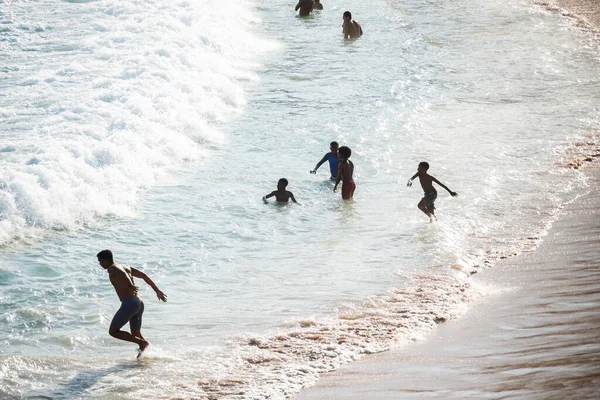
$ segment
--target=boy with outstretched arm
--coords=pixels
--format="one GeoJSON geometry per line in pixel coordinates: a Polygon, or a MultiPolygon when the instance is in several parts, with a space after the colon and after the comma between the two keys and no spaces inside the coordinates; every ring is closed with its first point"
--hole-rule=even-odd
{"type": "Polygon", "coordinates": [[[327,161],[329,162],[330,170],[330,180],[333,181],[337,178],[337,171],[339,162],[338,151],[339,143],[333,140],[330,145],[330,152],[324,155],[324,156],[317,164],[314,169],[310,171],[311,174],[315,174],[321,165],[327,161]]]}
{"type": "Polygon", "coordinates": [[[412,186],[412,182],[418,175],[424,194],[424,196],[418,204],[418,208],[430,218],[431,223],[434,217],[437,221],[435,214],[435,208],[434,203],[437,197],[437,192],[433,185],[433,181],[449,192],[451,196],[455,197],[459,195],[452,191],[442,183],[432,176],[427,173],[430,165],[426,162],[421,162],[418,166],[418,171],[415,175],[411,177],[407,183],[408,188],[412,186]]]}
{"type": "Polygon", "coordinates": [[[350,200],[353,196],[356,187],[355,183],[353,179],[353,175],[354,165],[349,159],[351,155],[351,150],[348,146],[343,146],[339,148],[338,153],[341,160],[338,167],[337,176],[335,185],[333,190],[335,193],[338,185],[342,180],[342,198],[345,200],[350,200]]]}
{"type": "Polygon", "coordinates": [[[283,178],[278,181],[277,190],[270,193],[262,198],[263,202],[268,205],[267,199],[271,197],[275,196],[277,202],[281,202],[286,203],[291,199],[294,203],[298,203],[297,202],[292,192],[286,190],[288,183],[287,179],[283,178]]]}

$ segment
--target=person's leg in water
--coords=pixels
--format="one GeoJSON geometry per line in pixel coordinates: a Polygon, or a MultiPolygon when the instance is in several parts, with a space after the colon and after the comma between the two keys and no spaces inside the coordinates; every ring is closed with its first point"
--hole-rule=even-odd
{"type": "MultiPolygon", "coordinates": [[[[437,192],[431,192],[433,193],[428,193],[425,197],[426,202],[425,205],[430,214],[430,218],[433,217],[437,222],[437,218],[435,215],[435,201],[437,198],[437,192]]],[[[431,218],[430,221],[432,222],[431,218]]]]}
{"type": "Polygon", "coordinates": [[[431,220],[432,222],[431,217],[437,221],[437,217],[435,215],[435,207],[433,202],[429,203],[426,203],[426,206],[430,214],[430,222],[431,220]]]}
{"type": "MultiPolygon", "coordinates": [[[[143,304],[138,298],[134,298],[122,302],[121,306],[113,318],[109,330],[109,334],[113,337],[122,340],[138,344],[141,350],[146,348],[150,344],[145,339],[137,337],[131,333],[121,330],[122,327],[141,311],[143,312],[143,304]]],[[[141,329],[141,324],[138,329],[141,329]]],[[[140,317],[140,324],[141,322],[141,315],[140,317]]]]}
{"type": "Polygon", "coordinates": [[[437,218],[433,212],[429,211],[429,209],[427,206],[427,199],[426,201],[424,196],[416,207],[419,207],[419,210],[423,211],[429,218],[429,222],[432,222],[434,216],[437,220],[437,218]]]}
{"type": "Polygon", "coordinates": [[[418,208],[430,218],[430,222],[432,218],[432,215],[427,207],[426,200],[424,197],[418,204],[418,208]]]}
{"type": "Polygon", "coordinates": [[[146,343],[144,345],[140,345],[138,358],[141,354],[150,344],[143,336],[141,332],[142,320],[144,309],[144,305],[143,301],[140,301],[141,305],[140,311],[130,319],[129,324],[130,322],[130,330],[132,335],[137,338],[142,339],[146,343]]]}
{"type": "Polygon", "coordinates": [[[434,203],[437,197],[437,192],[434,191],[430,193],[426,193],[419,203],[418,208],[426,214],[430,218],[430,222],[433,222],[433,219],[437,220],[437,217],[435,215],[435,208],[434,203]]]}

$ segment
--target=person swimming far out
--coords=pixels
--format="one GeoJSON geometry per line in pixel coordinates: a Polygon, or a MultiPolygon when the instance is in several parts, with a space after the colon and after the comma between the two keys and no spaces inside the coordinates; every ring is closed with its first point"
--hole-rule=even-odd
{"type": "Polygon", "coordinates": [[[320,1],[321,0],[314,0],[314,5],[313,10],[323,10],[323,6],[320,1]]]}
{"type": "Polygon", "coordinates": [[[295,12],[299,10],[298,16],[309,16],[311,13],[314,7],[314,0],[299,0],[295,8],[295,12]]]}
{"type": "Polygon", "coordinates": [[[322,159],[317,163],[314,169],[310,171],[311,174],[315,174],[321,165],[327,161],[329,162],[330,170],[330,180],[332,181],[336,180],[339,161],[338,154],[338,150],[339,146],[338,142],[334,141],[330,143],[330,152],[326,153],[322,159]]]}
{"type": "Polygon", "coordinates": [[[274,196],[277,202],[283,203],[287,203],[291,199],[293,203],[297,203],[297,202],[292,192],[285,190],[288,184],[288,180],[282,177],[278,182],[277,186],[277,190],[270,193],[262,198],[263,202],[268,205],[267,199],[274,196]]]}
{"type": "Polygon", "coordinates": [[[433,181],[449,192],[451,196],[455,197],[459,195],[452,191],[442,183],[432,176],[427,173],[430,165],[426,162],[419,163],[417,173],[408,180],[407,184],[408,188],[412,186],[412,182],[418,175],[424,194],[424,196],[418,204],[418,208],[430,218],[430,222],[432,222],[434,217],[437,221],[437,217],[435,215],[435,208],[434,203],[437,197],[437,192],[433,185],[433,181]]]}
{"type": "Polygon", "coordinates": [[[342,24],[344,37],[346,39],[351,38],[353,39],[361,37],[363,33],[361,25],[356,21],[352,21],[352,16],[350,11],[345,11],[343,14],[343,26],[342,24]]]}

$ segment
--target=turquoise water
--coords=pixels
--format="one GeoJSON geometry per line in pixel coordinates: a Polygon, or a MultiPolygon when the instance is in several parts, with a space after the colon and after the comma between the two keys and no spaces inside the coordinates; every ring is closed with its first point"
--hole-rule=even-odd
{"type": "Polygon", "coordinates": [[[418,338],[434,326],[434,318],[457,316],[472,297],[486,292],[470,282],[469,273],[501,257],[532,248],[561,206],[586,188],[582,176],[559,165],[572,143],[585,137],[599,121],[600,64],[596,45],[561,18],[522,1],[373,1],[366,10],[361,2],[325,1],[323,11],[307,18],[297,18],[287,1],[255,2],[230,1],[191,2],[1,3],[2,41],[0,92],[0,286],[0,393],[6,397],[99,398],[169,398],[177,396],[223,398],[284,398],[317,379],[318,374],[363,355],[418,338]],[[108,325],[119,304],[104,270],[97,265],[96,252],[110,247],[119,261],[143,270],[169,295],[169,303],[160,304],[149,287],[140,282],[145,303],[144,334],[153,344],[144,359],[135,361],[135,347],[107,336],[108,325]],[[345,203],[333,192],[325,164],[316,176],[308,174],[334,139],[352,148],[357,186],[354,202],[345,203]],[[456,199],[441,190],[437,202],[439,222],[431,225],[415,206],[422,195],[418,186],[405,186],[422,160],[430,161],[432,174],[460,194],[456,199]],[[260,198],[274,189],[280,177],[286,177],[300,205],[263,205],[260,198]],[[366,33],[360,40],[342,40],[341,14],[349,8],[366,33]]]}

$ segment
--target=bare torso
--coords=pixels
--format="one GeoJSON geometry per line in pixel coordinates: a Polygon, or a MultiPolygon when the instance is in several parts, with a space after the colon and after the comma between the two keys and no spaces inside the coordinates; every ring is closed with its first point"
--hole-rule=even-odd
{"type": "Polygon", "coordinates": [[[119,298],[122,302],[138,295],[138,288],[133,281],[133,276],[131,271],[131,267],[123,265],[118,265],[116,263],[107,268],[110,280],[119,298]]]}
{"type": "Polygon", "coordinates": [[[344,21],[343,26],[343,33],[345,37],[354,38],[359,38],[362,34],[362,29],[360,25],[357,21],[344,21]]]}
{"type": "Polygon", "coordinates": [[[433,177],[425,173],[418,175],[421,186],[425,194],[426,193],[430,193],[436,191],[436,190],[433,186],[433,177]]]}
{"type": "Polygon", "coordinates": [[[272,192],[278,202],[288,202],[291,197],[293,196],[291,192],[287,191],[278,191],[280,190],[272,192]]]}
{"type": "Polygon", "coordinates": [[[312,12],[314,4],[314,0],[300,0],[296,6],[296,10],[300,9],[299,14],[301,16],[308,16],[312,12]]]}
{"type": "Polygon", "coordinates": [[[341,174],[342,180],[342,181],[347,183],[354,182],[353,179],[353,172],[354,166],[352,162],[348,160],[347,160],[340,162],[339,168],[339,172],[337,173],[341,174]]]}

